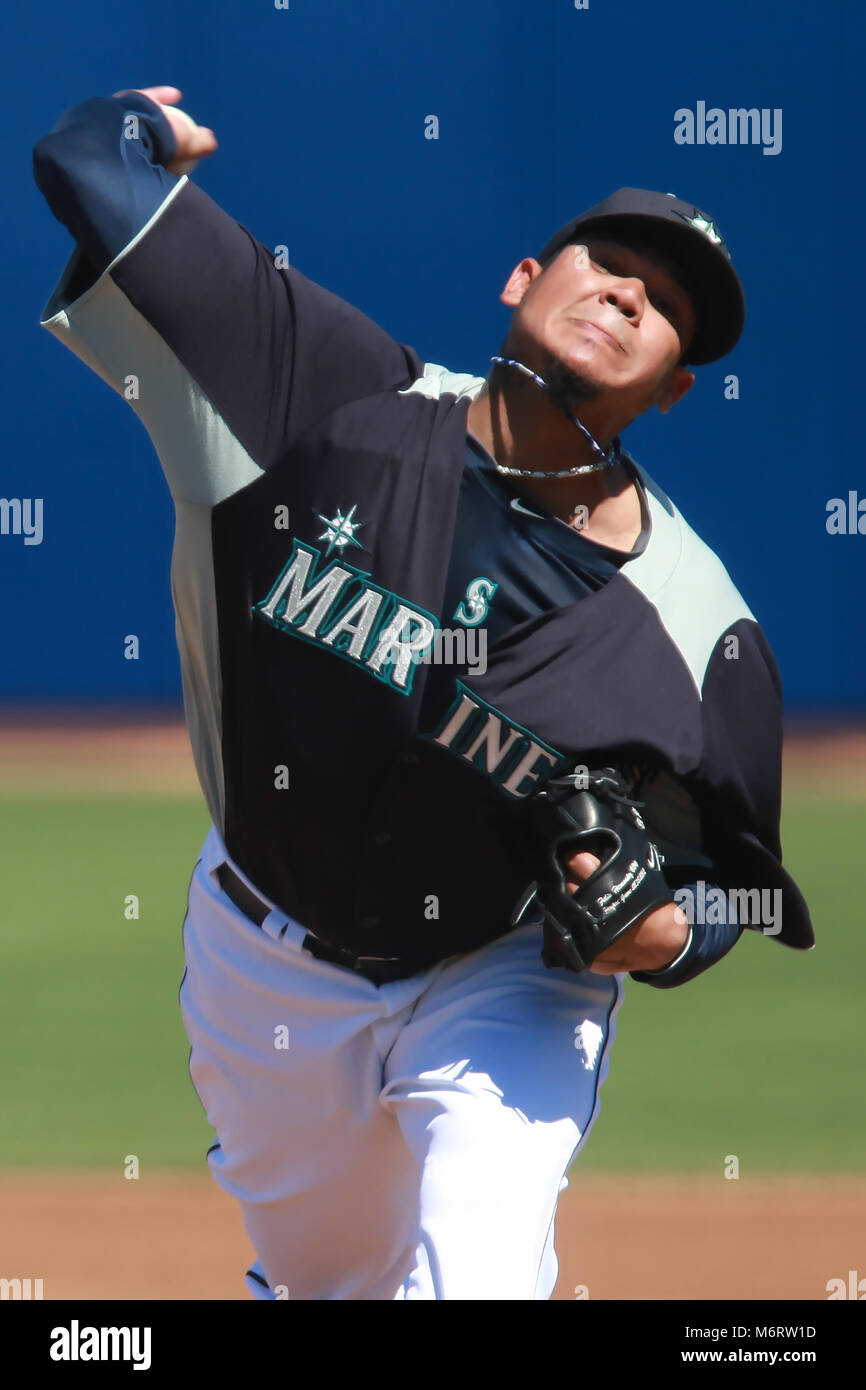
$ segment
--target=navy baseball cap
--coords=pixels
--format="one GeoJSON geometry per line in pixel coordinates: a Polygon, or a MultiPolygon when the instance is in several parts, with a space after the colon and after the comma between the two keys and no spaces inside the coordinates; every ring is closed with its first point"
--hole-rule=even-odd
{"type": "Polygon", "coordinates": [[[689,365],[703,365],[723,357],[737,344],[745,321],[744,294],[721,231],[712,216],[673,194],[624,187],[562,227],[545,246],[537,258],[542,263],[569,243],[578,243],[590,234],[618,239],[640,241],[666,255],[676,265],[682,285],[692,298],[697,320],[694,337],[683,359],[689,365]]]}

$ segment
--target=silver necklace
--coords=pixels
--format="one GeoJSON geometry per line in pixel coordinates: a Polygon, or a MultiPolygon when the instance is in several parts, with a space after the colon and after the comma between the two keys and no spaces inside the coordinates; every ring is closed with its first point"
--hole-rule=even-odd
{"type": "MultiPolygon", "coordinates": [[[[614,467],[620,465],[622,456],[620,439],[617,435],[612,441],[608,451],[603,450],[587,428],[574,415],[567,416],[589,442],[598,457],[598,461],[557,471],[522,469],[504,465],[494,460],[497,470],[504,475],[553,479],[590,473],[605,467],[614,467]]],[[[495,356],[490,359],[492,363],[512,366],[524,373],[546,390],[550,390],[543,378],[520,362],[499,356],[495,356]]]]}

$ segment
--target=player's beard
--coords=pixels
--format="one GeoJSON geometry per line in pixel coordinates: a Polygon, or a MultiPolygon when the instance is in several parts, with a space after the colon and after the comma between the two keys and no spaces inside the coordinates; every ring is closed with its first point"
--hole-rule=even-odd
{"type": "Polygon", "coordinates": [[[576,370],[550,351],[544,350],[541,374],[546,383],[551,401],[570,416],[576,413],[580,405],[596,400],[601,396],[603,389],[598,383],[588,376],[576,370]]]}

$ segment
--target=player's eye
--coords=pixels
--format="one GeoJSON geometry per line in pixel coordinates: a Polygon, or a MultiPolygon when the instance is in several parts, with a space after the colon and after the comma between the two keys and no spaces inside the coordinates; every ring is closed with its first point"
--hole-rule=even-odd
{"type": "Polygon", "coordinates": [[[676,310],[672,302],[659,296],[655,296],[651,300],[655,308],[672,323],[675,324],[676,314],[676,310]]]}

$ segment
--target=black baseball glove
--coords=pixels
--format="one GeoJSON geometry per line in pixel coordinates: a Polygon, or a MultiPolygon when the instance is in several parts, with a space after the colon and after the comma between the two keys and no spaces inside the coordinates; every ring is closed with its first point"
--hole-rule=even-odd
{"type": "Polygon", "coordinates": [[[567,775],[550,779],[526,804],[531,833],[537,838],[542,866],[538,879],[521,898],[511,919],[515,926],[533,902],[540,904],[544,923],[543,960],[548,967],[563,967],[578,972],[587,970],[595,958],[652,909],[672,899],[662,871],[662,857],[649,836],[625,775],[618,769],[607,767],[596,770],[578,768],[567,775]],[[600,867],[569,893],[564,862],[580,851],[588,851],[600,859],[600,867]]]}

